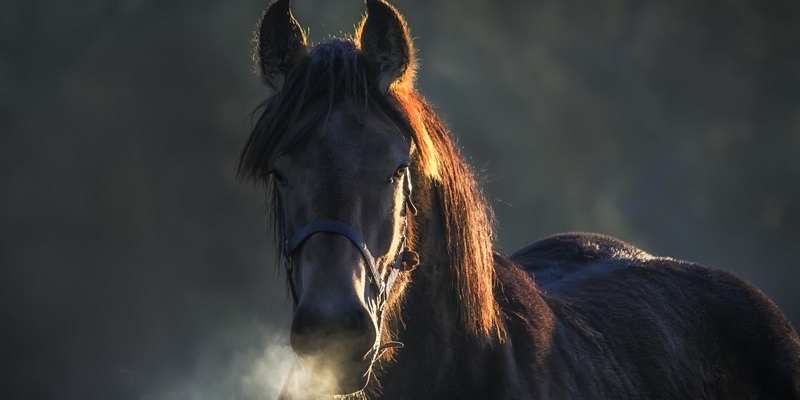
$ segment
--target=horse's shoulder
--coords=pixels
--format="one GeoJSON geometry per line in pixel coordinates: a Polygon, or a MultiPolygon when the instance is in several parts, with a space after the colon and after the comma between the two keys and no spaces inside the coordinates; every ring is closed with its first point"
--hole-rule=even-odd
{"type": "Polygon", "coordinates": [[[576,232],[552,235],[520,249],[510,255],[510,259],[522,267],[530,273],[535,274],[538,282],[550,282],[583,270],[590,266],[620,260],[629,260],[635,264],[656,258],[646,252],[628,243],[613,237],[595,233],[576,232]]]}

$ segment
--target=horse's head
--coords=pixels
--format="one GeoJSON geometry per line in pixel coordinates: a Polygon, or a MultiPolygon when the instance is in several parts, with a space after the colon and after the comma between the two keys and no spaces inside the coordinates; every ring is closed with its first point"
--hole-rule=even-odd
{"type": "Polygon", "coordinates": [[[274,208],[276,234],[295,306],[290,341],[302,368],[308,372],[309,384],[326,393],[350,393],[362,389],[369,379],[371,367],[381,351],[382,312],[402,264],[409,215],[412,211],[410,166],[415,147],[409,133],[410,124],[393,101],[392,92],[410,84],[413,72],[413,51],[405,24],[393,8],[379,0],[368,0],[368,12],[353,41],[335,40],[308,49],[304,32],[290,12],[288,0],[278,0],[264,13],[258,31],[256,55],[263,81],[274,90],[242,154],[240,174],[266,180],[274,208]]]}
{"type": "Polygon", "coordinates": [[[408,180],[409,144],[390,121],[371,110],[343,104],[335,106],[330,115],[310,129],[309,138],[276,159],[271,173],[276,180],[281,203],[285,244],[283,251],[295,307],[290,336],[292,346],[311,376],[326,380],[317,384],[334,385],[326,389],[346,393],[364,388],[371,363],[378,354],[382,310],[389,290],[401,267],[406,226],[405,194],[408,180]]]}

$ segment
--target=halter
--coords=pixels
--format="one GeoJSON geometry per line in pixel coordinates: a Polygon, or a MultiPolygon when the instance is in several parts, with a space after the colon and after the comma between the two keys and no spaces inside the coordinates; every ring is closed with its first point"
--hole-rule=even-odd
{"type": "MultiPolygon", "coordinates": [[[[322,219],[312,221],[300,229],[288,240],[285,230],[285,223],[283,223],[284,237],[284,243],[283,262],[287,275],[289,286],[295,306],[299,305],[299,299],[294,281],[292,255],[304,242],[317,233],[327,233],[342,236],[348,239],[358,250],[366,264],[370,282],[375,290],[379,313],[382,312],[388,298],[388,294],[403,266],[405,251],[407,219],[407,210],[403,210],[403,231],[398,252],[386,281],[381,280],[376,265],[375,260],[361,234],[351,226],[344,222],[334,220],[322,219]]],[[[403,189],[406,207],[413,215],[417,215],[417,210],[411,200],[411,185],[410,178],[407,173],[403,178],[405,180],[403,189]]]]}
{"type": "Polygon", "coordinates": [[[286,271],[290,289],[295,305],[297,305],[299,300],[293,276],[293,270],[292,255],[299,247],[303,243],[316,233],[328,233],[343,236],[349,240],[359,251],[367,266],[367,272],[376,294],[381,312],[388,296],[388,292],[402,268],[403,256],[405,249],[405,232],[401,238],[401,245],[390,273],[385,282],[381,280],[374,259],[363,238],[356,230],[346,223],[334,220],[321,219],[312,221],[294,234],[291,239],[285,242],[285,253],[283,260],[286,271]]]}

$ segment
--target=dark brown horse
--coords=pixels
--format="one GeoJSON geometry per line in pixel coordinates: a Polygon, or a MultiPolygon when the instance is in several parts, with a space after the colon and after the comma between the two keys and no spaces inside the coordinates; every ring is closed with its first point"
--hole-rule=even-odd
{"type": "Polygon", "coordinates": [[[266,183],[280,256],[295,307],[289,339],[298,358],[280,398],[302,399],[343,393],[355,398],[414,399],[800,399],[800,340],[776,306],[755,288],[729,273],[670,258],[654,256],[618,240],[595,234],[564,234],[546,238],[508,257],[493,251],[491,212],[470,170],[432,109],[414,88],[415,54],[405,22],[395,9],[381,0],[367,0],[368,12],[352,40],[332,40],[309,49],[304,32],[290,12],[288,0],[278,0],[265,12],[259,28],[256,54],[263,80],[273,90],[241,155],[239,176],[266,183]]]}

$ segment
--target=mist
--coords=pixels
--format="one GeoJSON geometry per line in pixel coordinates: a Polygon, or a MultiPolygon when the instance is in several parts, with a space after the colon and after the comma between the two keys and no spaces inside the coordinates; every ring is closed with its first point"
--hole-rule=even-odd
{"type": "MultiPolygon", "coordinates": [[[[11,399],[134,399],[139,400],[274,399],[293,360],[287,339],[291,301],[275,259],[272,239],[264,219],[265,199],[262,187],[236,181],[233,170],[250,129],[253,110],[269,93],[252,71],[251,33],[266,3],[260,1],[52,0],[10,0],[0,4],[0,336],[1,397],[11,399]]],[[[554,232],[595,231],[618,237],[655,254],[690,260],[732,271],[756,285],[776,302],[797,327],[800,321],[799,273],[796,253],[800,227],[800,56],[800,3],[793,1],[579,1],[398,0],[393,3],[407,17],[421,63],[416,84],[450,126],[465,154],[481,174],[498,219],[497,248],[507,253],[554,232]]],[[[351,31],[365,9],[362,1],[294,0],[293,9],[315,43],[351,31]]]]}

